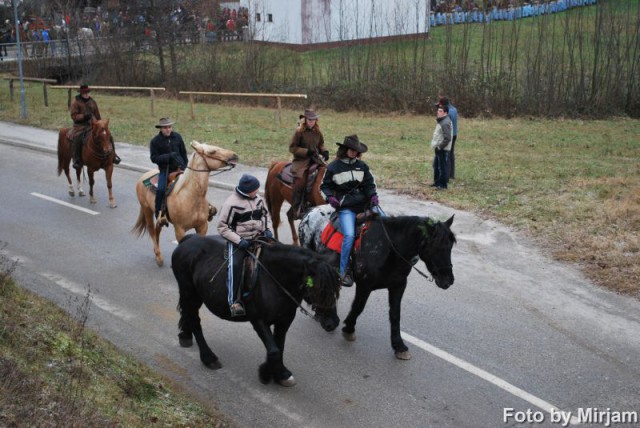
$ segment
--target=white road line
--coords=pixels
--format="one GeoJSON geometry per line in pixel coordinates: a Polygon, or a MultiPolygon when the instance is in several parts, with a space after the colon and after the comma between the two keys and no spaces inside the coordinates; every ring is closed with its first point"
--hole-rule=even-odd
{"type": "MultiPolygon", "coordinates": [[[[115,316],[124,320],[129,320],[135,317],[131,313],[109,302],[103,298],[99,297],[92,293],[90,299],[93,304],[99,308],[114,315],[115,316]]],[[[79,296],[87,296],[87,289],[79,284],[70,281],[63,277],[56,274],[44,272],[39,272],[40,275],[52,281],[61,287],[79,296]]]]}
{"type": "MultiPolygon", "coordinates": [[[[434,346],[405,332],[400,332],[403,339],[424,350],[458,367],[491,383],[517,397],[549,413],[560,410],[557,407],[511,384],[500,378],[434,346]]],[[[580,423],[579,417],[571,417],[570,424],[575,425],[580,423]]]]}
{"type": "Polygon", "coordinates": [[[62,205],[71,208],[87,213],[93,215],[97,215],[101,213],[94,211],[81,207],[62,201],[45,195],[39,194],[41,193],[32,192],[31,195],[62,205]]]}

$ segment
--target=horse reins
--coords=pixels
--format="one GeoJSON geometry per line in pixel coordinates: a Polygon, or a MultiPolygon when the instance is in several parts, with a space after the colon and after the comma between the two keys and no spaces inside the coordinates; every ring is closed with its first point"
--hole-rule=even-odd
{"type": "Polygon", "coordinates": [[[196,151],[194,154],[197,154],[206,159],[207,158],[213,159],[225,163],[226,166],[216,170],[206,169],[196,169],[191,167],[187,165],[186,168],[194,172],[205,172],[209,173],[213,176],[217,175],[221,173],[226,172],[234,168],[234,166],[228,164],[228,162],[222,159],[215,157],[207,156],[196,151]]]}
{"type": "Polygon", "coordinates": [[[380,219],[380,223],[386,238],[391,248],[396,254],[399,258],[409,265],[422,276],[430,282],[434,282],[433,277],[428,275],[424,273],[402,255],[396,248],[393,243],[390,236],[387,230],[381,217],[380,219]]]}

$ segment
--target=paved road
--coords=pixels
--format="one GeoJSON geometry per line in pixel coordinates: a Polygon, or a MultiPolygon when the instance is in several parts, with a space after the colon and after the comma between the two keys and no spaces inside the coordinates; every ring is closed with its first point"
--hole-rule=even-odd
{"type": "MultiPolygon", "coordinates": [[[[407,362],[394,359],[389,343],[386,292],[374,293],[357,325],[358,341],[347,344],[338,333],[326,333],[310,319],[299,314],[289,334],[285,361],[298,380],[298,386],[289,389],[257,382],[257,367],[264,357],[263,347],[248,324],[225,323],[202,311],[204,333],[223,364],[222,370],[209,371],[200,364],[196,348],[182,350],[177,343],[177,290],[170,268],[155,267],[150,239],[136,240],[129,232],[138,212],[133,184],[143,170],[152,168],[146,149],[117,143],[124,163],[114,172],[114,191],[118,208],[110,210],[102,174],[97,175],[97,205],[90,205],[87,198],[69,198],[64,178],[55,176],[55,132],[0,122],[0,196],[0,237],[6,257],[20,261],[15,277],[25,285],[73,313],[90,286],[93,298],[89,324],[113,343],[174,379],[202,399],[210,401],[243,426],[325,427],[418,426],[461,427],[530,426],[521,419],[543,419],[537,426],[560,426],[551,420],[554,409],[572,413],[577,423],[579,414],[595,408],[609,412],[640,412],[638,356],[640,352],[640,302],[593,287],[577,270],[552,261],[521,237],[504,226],[433,203],[417,201],[382,191],[382,204],[390,214],[419,214],[442,218],[457,214],[453,227],[459,241],[453,256],[456,284],[445,292],[412,273],[403,304],[402,329],[414,357],[407,362]]],[[[267,171],[240,165],[237,170],[214,177],[208,198],[218,207],[243,172],[250,171],[263,181],[267,171]]],[[[354,290],[344,289],[339,307],[340,317],[345,318],[354,290]]],[[[162,238],[162,249],[167,257],[175,246],[166,228],[162,238]]],[[[283,227],[284,241],[291,238],[283,227]]],[[[605,426],[605,419],[591,426],[605,426]]]]}

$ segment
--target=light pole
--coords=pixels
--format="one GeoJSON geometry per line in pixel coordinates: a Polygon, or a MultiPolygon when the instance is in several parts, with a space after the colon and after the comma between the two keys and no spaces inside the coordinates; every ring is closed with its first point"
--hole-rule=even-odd
{"type": "Polygon", "coordinates": [[[25,92],[23,76],[22,59],[22,51],[21,46],[19,25],[21,25],[20,21],[18,20],[17,5],[18,0],[12,0],[14,13],[14,20],[16,37],[18,54],[18,59],[19,75],[20,85],[21,101],[20,118],[25,119],[28,117],[27,114],[25,96],[25,92]]]}

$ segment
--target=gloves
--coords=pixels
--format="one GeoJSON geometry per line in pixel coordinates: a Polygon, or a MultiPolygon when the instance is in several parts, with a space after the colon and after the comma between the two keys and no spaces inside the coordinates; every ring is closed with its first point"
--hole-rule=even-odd
{"type": "Polygon", "coordinates": [[[377,195],[373,195],[371,198],[370,203],[371,201],[371,206],[375,206],[379,205],[379,199],[377,195]]]}
{"type": "Polygon", "coordinates": [[[327,200],[330,205],[335,209],[337,209],[340,207],[340,203],[338,199],[334,196],[329,196],[327,200]]]}
{"type": "Polygon", "coordinates": [[[249,248],[250,244],[250,242],[244,239],[240,239],[242,240],[238,243],[238,248],[242,250],[246,250],[249,248]]]}
{"type": "Polygon", "coordinates": [[[329,152],[328,150],[324,150],[323,152],[322,150],[322,156],[324,160],[324,161],[328,161],[329,157],[329,152]]]}
{"type": "Polygon", "coordinates": [[[273,239],[273,235],[271,231],[269,230],[265,230],[263,234],[265,238],[273,239]]]}
{"type": "Polygon", "coordinates": [[[307,156],[311,158],[314,157],[315,153],[315,151],[311,149],[308,149],[307,152],[307,156]]]}

